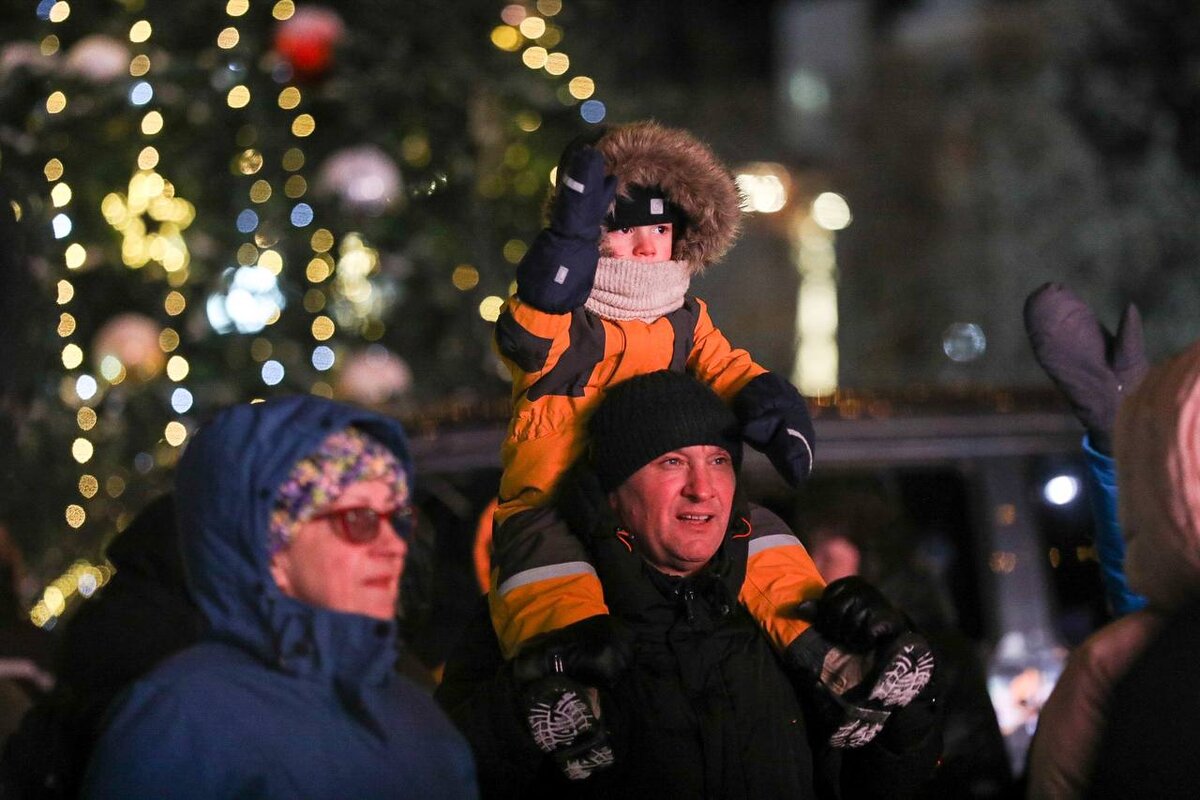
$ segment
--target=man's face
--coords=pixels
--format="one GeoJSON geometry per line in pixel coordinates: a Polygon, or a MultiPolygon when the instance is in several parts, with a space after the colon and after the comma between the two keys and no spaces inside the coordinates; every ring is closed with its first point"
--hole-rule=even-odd
{"type": "Polygon", "coordinates": [[[610,230],[604,235],[601,246],[603,252],[606,256],[649,263],[668,261],[672,257],[673,234],[673,223],[658,224],[623,228],[610,230]]]}
{"type": "Polygon", "coordinates": [[[731,457],[725,449],[711,445],[694,445],[665,453],[639,469],[609,496],[610,502],[626,530],[633,535],[635,544],[644,559],[666,575],[690,575],[702,568],[714,555],[722,542],[729,522],[736,480],[731,457]]]}
{"type": "Polygon", "coordinates": [[[315,606],[387,620],[394,617],[400,578],[404,568],[407,545],[396,533],[389,519],[397,505],[395,485],[380,479],[351,484],[328,507],[318,510],[316,517],[298,525],[289,543],[272,557],[270,568],[275,581],[284,594],[315,606]],[[349,542],[341,533],[339,519],[328,512],[369,508],[379,513],[381,530],[371,541],[360,543],[349,542]]]}

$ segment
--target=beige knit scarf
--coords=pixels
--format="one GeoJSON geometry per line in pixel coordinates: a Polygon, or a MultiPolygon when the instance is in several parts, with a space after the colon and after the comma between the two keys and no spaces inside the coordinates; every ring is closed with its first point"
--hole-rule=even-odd
{"type": "Polygon", "coordinates": [[[649,323],[681,307],[690,282],[690,268],[686,261],[644,262],[625,259],[601,257],[598,262],[594,285],[585,305],[586,309],[605,319],[619,321],[636,319],[649,323]]]}

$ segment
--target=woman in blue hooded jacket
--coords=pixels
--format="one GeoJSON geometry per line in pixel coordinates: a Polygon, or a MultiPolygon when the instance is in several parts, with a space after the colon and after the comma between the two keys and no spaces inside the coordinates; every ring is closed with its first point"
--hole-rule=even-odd
{"type": "Polygon", "coordinates": [[[372,413],[312,397],[295,397],[225,409],[193,439],[178,466],[176,488],[183,554],[190,590],[210,625],[206,636],[138,681],[116,705],[88,769],[85,798],[295,798],[472,798],[477,795],[473,763],[465,742],[423,691],[396,673],[397,644],[393,611],[411,528],[411,464],[403,431],[396,422],[372,413]]]}

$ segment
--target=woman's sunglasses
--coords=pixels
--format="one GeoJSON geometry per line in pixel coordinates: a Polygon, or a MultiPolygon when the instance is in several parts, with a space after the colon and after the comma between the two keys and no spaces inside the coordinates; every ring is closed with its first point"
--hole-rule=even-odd
{"type": "Polygon", "coordinates": [[[397,535],[404,541],[409,541],[416,524],[416,510],[412,505],[406,505],[382,512],[370,507],[354,507],[327,511],[313,516],[313,519],[328,518],[334,520],[334,529],[347,541],[354,544],[366,544],[375,540],[383,529],[382,523],[385,518],[389,519],[397,535]]]}

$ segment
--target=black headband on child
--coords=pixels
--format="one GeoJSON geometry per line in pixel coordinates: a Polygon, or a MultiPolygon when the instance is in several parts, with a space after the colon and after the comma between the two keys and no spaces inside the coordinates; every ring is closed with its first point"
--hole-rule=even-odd
{"type": "MultiPolygon", "coordinates": [[[[682,229],[686,224],[687,218],[683,211],[667,197],[659,186],[647,187],[634,185],[628,187],[628,197],[618,194],[615,199],[613,211],[605,218],[605,228],[612,230],[670,223],[678,229],[682,229]]],[[[675,230],[676,237],[681,230],[675,230]]]]}

